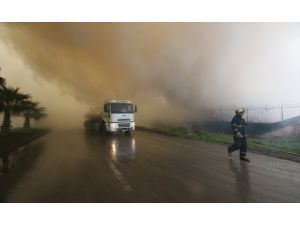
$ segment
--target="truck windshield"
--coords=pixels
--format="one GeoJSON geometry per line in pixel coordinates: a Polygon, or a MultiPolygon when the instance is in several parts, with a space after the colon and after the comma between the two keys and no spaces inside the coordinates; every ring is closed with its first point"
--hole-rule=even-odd
{"type": "Polygon", "coordinates": [[[133,113],[133,108],[132,104],[126,103],[111,103],[111,113],[133,113]]]}

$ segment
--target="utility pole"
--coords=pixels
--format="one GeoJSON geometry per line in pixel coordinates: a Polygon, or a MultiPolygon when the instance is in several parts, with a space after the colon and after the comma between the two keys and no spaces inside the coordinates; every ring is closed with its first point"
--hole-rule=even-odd
{"type": "Polygon", "coordinates": [[[283,122],[283,106],[281,104],[281,118],[283,122]]]}

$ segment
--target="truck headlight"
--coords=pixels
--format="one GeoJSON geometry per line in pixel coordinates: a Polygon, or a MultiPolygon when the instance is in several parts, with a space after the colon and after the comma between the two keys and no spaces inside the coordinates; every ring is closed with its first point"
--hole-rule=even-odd
{"type": "Polygon", "coordinates": [[[110,127],[112,128],[116,128],[117,126],[117,124],[115,123],[110,123],[110,127]]]}
{"type": "Polygon", "coordinates": [[[131,122],[131,127],[134,127],[135,126],[135,122],[131,122]]]}

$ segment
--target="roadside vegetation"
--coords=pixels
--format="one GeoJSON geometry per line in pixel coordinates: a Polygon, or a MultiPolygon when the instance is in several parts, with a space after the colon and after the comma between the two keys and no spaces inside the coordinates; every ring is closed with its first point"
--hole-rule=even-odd
{"type": "Polygon", "coordinates": [[[18,145],[18,144],[22,143],[27,140],[42,133],[47,132],[47,130],[45,129],[29,128],[31,129],[12,129],[11,132],[7,133],[0,132],[0,140],[2,140],[0,143],[0,149],[3,150],[10,150],[10,148],[11,148],[18,145]]]}
{"type": "Polygon", "coordinates": [[[40,106],[40,103],[32,101],[32,97],[28,94],[23,94],[25,93],[20,92],[20,88],[8,87],[4,78],[0,77],[0,113],[3,114],[3,120],[1,126],[1,132],[4,133],[10,132],[11,127],[11,116],[20,116],[24,117],[24,121],[23,128],[27,129],[31,128],[30,123],[31,119],[39,120],[44,118],[48,115],[45,112],[45,108],[40,106]]]}
{"type": "Polygon", "coordinates": [[[45,129],[35,129],[31,128],[31,119],[38,121],[47,117],[46,108],[42,107],[39,102],[33,101],[31,95],[20,92],[20,88],[11,87],[7,86],[5,78],[0,77],[0,115],[4,115],[2,121],[0,125],[0,156],[5,167],[8,162],[8,155],[13,149],[14,151],[13,147],[29,139],[45,132],[45,129]],[[12,116],[18,116],[24,118],[23,128],[13,129],[11,120],[12,116]]]}
{"type": "MultiPolygon", "coordinates": [[[[184,138],[209,142],[219,143],[223,144],[228,145],[233,143],[232,136],[230,135],[219,133],[201,132],[191,131],[186,128],[182,127],[170,128],[160,128],[138,127],[138,129],[143,130],[149,131],[162,134],[184,138]]],[[[300,154],[300,140],[295,138],[270,138],[268,139],[256,137],[248,137],[248,148],[255,150],[263,150],[279,152],[290,152],[300,154]]]]}

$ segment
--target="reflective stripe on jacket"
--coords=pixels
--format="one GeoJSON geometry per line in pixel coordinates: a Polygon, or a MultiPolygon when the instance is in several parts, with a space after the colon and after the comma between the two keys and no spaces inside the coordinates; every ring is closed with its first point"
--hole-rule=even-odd
{"type": "Polygon", "coordinates": [[[240,134],[244,137],[246,133],[246,124],[245,120],[238,115],[235,115],[232,120],[231,122],[231,126],[232,130],[234,136],[238,137],[237,133],[240,132],[240,134]]]}

